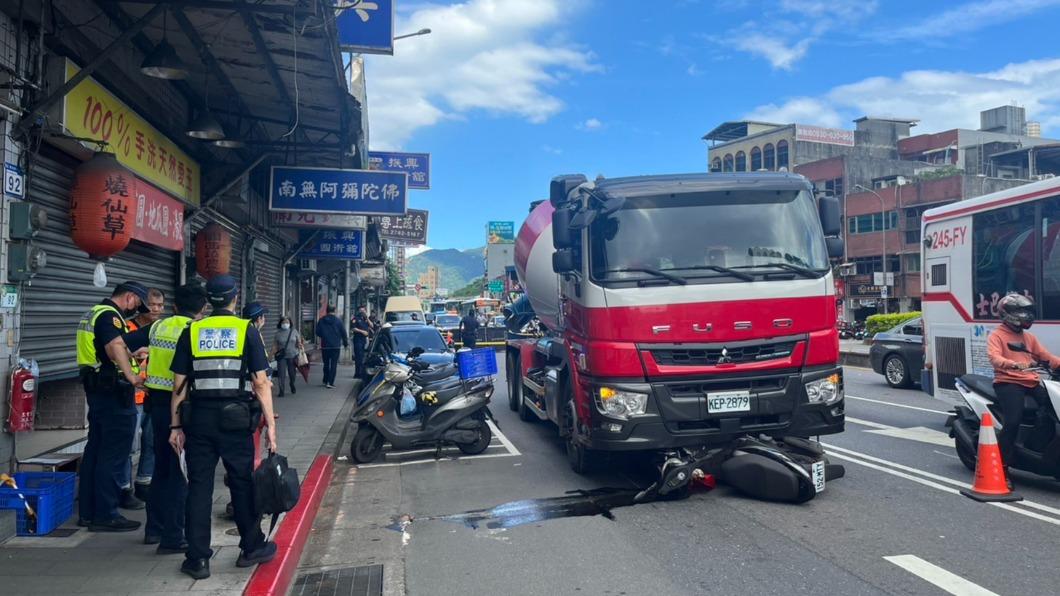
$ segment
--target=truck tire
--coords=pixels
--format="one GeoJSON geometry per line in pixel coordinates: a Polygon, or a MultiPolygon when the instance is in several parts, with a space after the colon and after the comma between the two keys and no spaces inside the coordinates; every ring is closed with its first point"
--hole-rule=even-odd
{"type": "Polygon", "coordinates": [[[522,396],[522,384],[520,379],[519,384],[520,388],[519,393],[520,397],[517,404],[516,409],[517,410],[519,419],[525,422],[533,422],[538,419],[537,415],[529,409],[526,402],[526,398],[522,396]]]}
{"type": "Polygon", "coordinates": [[[517,356],[509,355],[506,361],[506,372],[508,387],[508,404],[510,409],[514,412],[519,411],[522,398],[522,390],[521,369],[517,356]]]}
{"type": "MultiPolygon", "coordinates": [[[[575,439],[575,433],[573,428],[569,428],[566,437],[565,443],[567,458],[572,471],[580,475],[586,475],[591,473],[599,467],[600,459],[599,453],[584,446],[575,439]]],[[[565,424],[572,426],[575,419],[574,402],[569,400],[565,424]]]]}

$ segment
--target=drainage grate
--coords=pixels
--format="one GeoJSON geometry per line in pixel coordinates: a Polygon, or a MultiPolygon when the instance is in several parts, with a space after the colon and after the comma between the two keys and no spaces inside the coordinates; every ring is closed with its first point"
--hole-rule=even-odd
{"type": "Polygon", "coordinates": [[[333,569],[321,572],[305,573],[298,576],[291,591],[291,596],[308,596],[312,595],[327,596],[382,596],[383,565],[370,565],[333,569]]]}

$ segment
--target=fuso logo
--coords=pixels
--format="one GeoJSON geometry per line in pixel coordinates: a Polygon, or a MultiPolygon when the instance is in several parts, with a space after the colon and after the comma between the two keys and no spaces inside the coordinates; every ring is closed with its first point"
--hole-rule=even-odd
{"type": "Polygon", "coordinates": [[[199,330],[198,345],[199,352],[226,352],[235,350],[237,348],[236,333],[236,329],[232,328],[209,328],[199,330]]]}

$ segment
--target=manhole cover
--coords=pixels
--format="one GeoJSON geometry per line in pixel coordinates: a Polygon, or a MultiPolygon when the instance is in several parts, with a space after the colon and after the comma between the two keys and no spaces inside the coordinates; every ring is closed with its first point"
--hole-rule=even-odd
{"type": "Polygon", "coordinates": [[[383,579],[383,565],[371,565],[340,568],[319,572],[305,573],[298,576],[291,591],[291,596],[311,595],[330,596],[381,596],[383,579]]]}

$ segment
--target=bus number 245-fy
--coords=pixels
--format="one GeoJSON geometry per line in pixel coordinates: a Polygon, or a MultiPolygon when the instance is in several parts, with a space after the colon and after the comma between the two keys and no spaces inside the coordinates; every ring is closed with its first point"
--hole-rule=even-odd
{"type": "Polygon", "coordinates": [[[943,249],[965,244],[967,238],[968,226],[966,225],[932,232],[929,237],[932,249],[943,249]]]}

